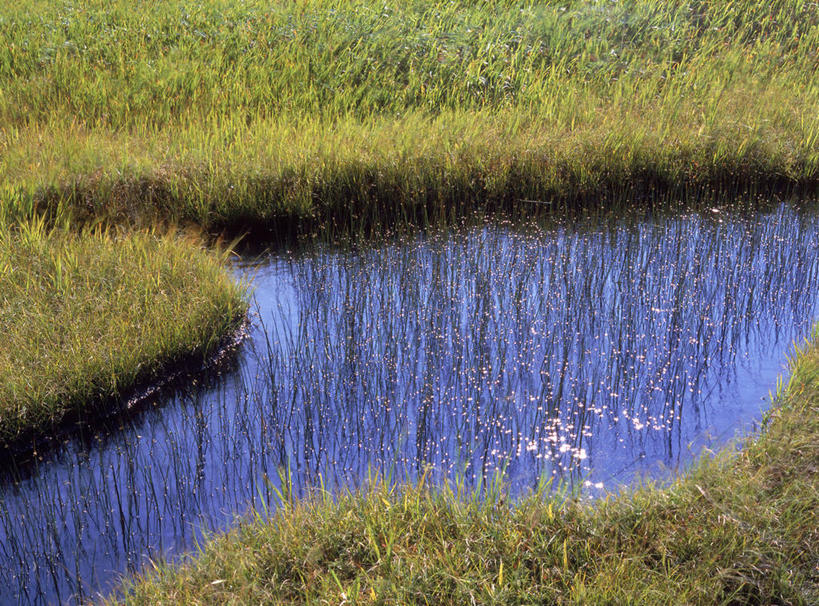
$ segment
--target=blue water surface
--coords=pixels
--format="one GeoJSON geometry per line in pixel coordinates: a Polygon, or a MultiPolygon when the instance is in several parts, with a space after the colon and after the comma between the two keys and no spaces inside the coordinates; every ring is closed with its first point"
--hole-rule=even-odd
{"type": "Polygon", "coordinates": [[[274,510],[283,468],[298,495],[319,483],[330,490],[360,486],[376,473],[403,482],[426,472],[435,482],[458,480],[476,489],[502,474],[512,495],[549,481],[593,497],[646,477],[664,479],[688,465],[704,448],[715,449],[757,425],[794,344],[806,338],[816,317],[819,292],[819,226],[814,209],[782,204],[774,212],[750,213],[717,208],[665,217],[586,223],[513,224],[496,221],[396,238],[378,246],[316,247],[236,260],[234,273],[253,287],[253,325],[235,364],[220,375],[166,395],[138,415],[105,424],[29,463],[9,466],[0,482],[0,603],[77,602],[111,590],[121,574],[141,569],[153,559],[185,553],[206,530],[223,529],[251,507],[274,510]]]}

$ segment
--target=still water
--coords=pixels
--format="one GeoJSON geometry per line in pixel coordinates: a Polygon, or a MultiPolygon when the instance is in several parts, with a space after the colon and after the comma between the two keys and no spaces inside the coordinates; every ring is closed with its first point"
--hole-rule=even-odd
{"type": "Polygon", "coordinates": [[[401,482],[426,472],[438,482],[457,478],[476,489],[501,473],[515,495],[547,482],[593,497],[645,477],[665,479],[701,453],[757,426],[794,342],[806,338],[819,311],[819,224],[815,211],[784,205],[767,214],[714,209],[702,213],[579,224],[511,224],[493,222],[395,239],[381,245],[343,249],[323,247],[236,261],[235,276],[251,283],[254,295],[253,327],[234,365],[220,376],[167,396],[143,413],[98,430],[26,465],[9,465],[0,481],[0,603],[76,602],[110,591],[119,575],[190,549],[205,531],[223,528],[251,506],[275,509],[281,469],[287,469],[296,494],[320,483],[330,489],[359,486],[376,472],[401,482]]]}

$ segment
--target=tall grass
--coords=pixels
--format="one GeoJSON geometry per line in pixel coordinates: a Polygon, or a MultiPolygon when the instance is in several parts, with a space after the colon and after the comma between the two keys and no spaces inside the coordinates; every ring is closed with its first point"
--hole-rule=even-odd
{"type": "MultiPolygon", "coordinates": [[[[322,227],[356,232],[402,220],[448,218],[473,208],[520,209],[624,202],[649,205],[666,196],[818,189],[819,167],[819,10],[814,2],[777,0],[574,2],[400,2],[172,0],[160,3],[22,1],[0,9],[0,277],[0,323],[10,338],[0,353],[2,435],[17,437],[27,428],[48,428],[66,415],[157,371],[159,363],[216,340],[242,312],[237,290],[196,245],[150,232],[157,219],[200,225],[209,230],[264,231],[322,227]],[[58,226],[63,216],[75,226],[102,220],[148,229],[127,235],[111,229],[70,234],[58,226]]],[[[162,589],[150,581],[132,588],[134,601],[373,600],[412,602],[426,596],[444,601],[624,601],[811,602],[815,597],[816,536],[808,513],[816,508],[815,444],[816,354],[801,357],[789,404],[764,436],[734,457],[704,466],[666,492],[649,491],[605,504],[595,513],[570,504],[560,513],[536,500],[510,508],[499,498],[476,504],[410,487],[402,496],[384,486],[358,496],[294,504],[268,525],[245,526],[207,550],[202,560],[175,574],[161,568],[162,589]]]]}
{"type": "Polygon", "coordinates": [[[128,2],[55,3],[28,0],[0,10],[0,178],[4,198],[19,206],[47,208],[61,201],[78,212],[137,222],[158,214],[217,228],[279,227],[305,222],[348,224],[454,211],[465,205],[507,205],[522,198],[578,200],[666,189],[687,193],[687,188],[816,187],[819,162],[819,12],[814,3],[752,0],[725,2],[491,2],[379,3],[320,0],[296,3],[174,1],[141,5],[138,11],[128,2]]]}
{"type": "Polygon", "coordinates": [[[0,352],[0,441],[8,443],[52,429],[69,413],[81,417],[90,415],[108,399],[123,395],[141,381],[153,379],[161,367],[192,352],[211,354],[224,336],[237,328],[245,311],[241,290],[221,268],[215,254],[207,252],[190,237],[145,232],[131,233],[101,229],[73,233],[61,228],[50,228],[39,218],[0,228],[0,331],[4,335],[0,352]]]}

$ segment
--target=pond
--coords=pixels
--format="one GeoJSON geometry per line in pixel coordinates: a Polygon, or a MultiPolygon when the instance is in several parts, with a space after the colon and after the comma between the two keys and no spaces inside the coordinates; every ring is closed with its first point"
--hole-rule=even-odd
{"type": "Polygon", "coordinates": [[[111,590],[120,574],[143,568],[151,558],[172,557],[192,548],[208,530],[223,529],[249,508],[275,509],[283,475],[297,495],[318,484],[330,490],[362,486],[376,474],[401,482],[424,474],[437,483],[456,480],[476,490],[501,477],[512,496],[544,485],[592,498],[644,478],[667,479],[690,463],[704,448],[713,450],[735,436],[756,429],[795,342],[805,339],[819,311],[819,226],[814,205],[783,204],[771,212],[744,212],[721,208],[663,216],[587,222],[510,223],[495,221],[395,238],[377,246],[313,247],[293,253],[279,252],[235,263],[236,277],[252,282],[254,297],[253,327],[234,364],[212,380],[196,381],[129,419],[121,419],[22,466],[9,465],[0,479],[0,604],[80,601],[111,590]]]}

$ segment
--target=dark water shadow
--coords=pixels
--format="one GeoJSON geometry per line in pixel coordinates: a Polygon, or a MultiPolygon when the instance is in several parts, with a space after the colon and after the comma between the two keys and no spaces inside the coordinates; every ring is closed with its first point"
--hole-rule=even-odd
{"type": "Polygon", "coordinates": [[[211,389],[227,374],[238,369],[240,346],[247,337],[250,326],[250,319],[246,317],[233,332],[222,339],[207,357],[195,352],[183,356],[165,365],[159,375],[141,380],[124,394],[116,397],[107,397],[89,403],[85,411],[74,410],[69,412],[47,432],[41,431],[23,433],[12,441],[0,444],[0,490],[8,479],[24,477],[30,469],[45,461],[49,457],[58,456],[60,450],[73,443],[87,447],[90,443],[106,440],[138,416],[167,402],[171,401],[180,394],[211,389]]]}

